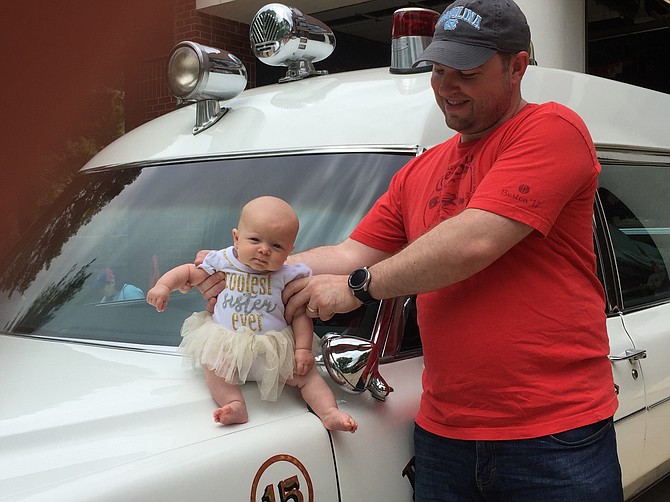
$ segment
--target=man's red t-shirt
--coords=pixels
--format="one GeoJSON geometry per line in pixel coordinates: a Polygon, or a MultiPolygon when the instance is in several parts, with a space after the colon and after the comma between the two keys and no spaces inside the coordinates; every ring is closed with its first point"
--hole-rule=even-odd
{"type": "Polygon", "coordinates": [[[351,238],[374,248],[394,253],[441,222],[470,207],[492,212],[527,224],[536,230],[486,269],[450,287],[418,295],[417,309],[424,354],[423,394],[416,421],[422,428],[441,436],[459,439],[499,440],[535,437],[575,428],[613,416],[617,406],[606,334],[603,290],[597,278],[592,231],[593,203],[600,168],[588,129],[574,112],[556,103],[526,105],[521,112],[481,139],[460,143],[460,134],[420,155],[394,176],[389,188],[353,232],[351,238]]]}

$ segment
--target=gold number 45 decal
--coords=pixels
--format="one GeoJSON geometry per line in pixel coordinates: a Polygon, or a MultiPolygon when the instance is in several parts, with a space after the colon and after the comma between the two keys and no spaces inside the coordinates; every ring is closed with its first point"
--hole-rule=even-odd
{"type": "Polygon", "coordinates": [[[311,479],[304,465],[294,456],[286,454],[280,454],[272,457],[265,461],[257,472],[254,478],[251,491],[250,502],[314,502],[314,493],[311,479]],[[286,477],[292,469],[296,474],[286,477]],[[265,487],[263,491],[259,493],[259,487],[265,487]],[[274,480],[284,478],[275,484],[274,480]]]}
{"type": "Polygon", "coordinates": [[[267,485],[262,498],[261,499],[262,502],[304,502],[304,497],[300,490],[300,484],[297,476],[293,476],[277,483],[277,487],[279,495],[278,501],[275,496],[274,485],[267,485]]]}

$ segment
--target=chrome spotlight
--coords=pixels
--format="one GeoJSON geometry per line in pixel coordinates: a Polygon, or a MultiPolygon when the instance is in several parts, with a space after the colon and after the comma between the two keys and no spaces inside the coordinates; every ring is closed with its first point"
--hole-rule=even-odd
{"type": "Polygon", "coordinates": [[[221,109],[218,101],[232,99],[243,91],[247,84],[247,71],[243,63],[235,56],[227,51],[208,47],[194,42],[184,41],[176,45],[169,58],[167,68],[167,84],[172,94],[181,102],[197,102],[196,124],[193,130],[194,134],[201,132],[212,125],[226,113],[227,109],[221,109]]]}
{"type": "Polygon", "coordinates": [[[336,333],[327,333],[322,340],[323,361],[331,378],[346,391],[357,394],[369,390],[374,398],[384,401],[393,388],[387,384],[378,371],[379,357],[376,345],[367,340],[357,337],[340,335],[336,333]]]}

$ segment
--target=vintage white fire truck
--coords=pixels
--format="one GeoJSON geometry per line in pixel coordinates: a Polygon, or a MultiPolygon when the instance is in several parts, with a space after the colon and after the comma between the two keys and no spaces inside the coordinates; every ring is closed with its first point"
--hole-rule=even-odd
{"type": "MultiPolygon", "coordinates": [[[[433,99],[429,67],[410,68],[415,56],[430,39],[436,13],[423,9],[402,9],[396,14],[391,67],[332,74],[315,68],[334,49],[334,35],[328,27],[294,8],[270,3],[251,20],[251,43],[262,62],[288,67],[282,83],[244,91],[247,72],[238,58],[226,51],[184,41],[175,47],[167,70],[170,89],[185,105],[123,136],[92,159],[43,219],[30,229],[0,271],[0,500],[69,501],[223,500],[228,501],[410,501],[413,493],[412,428],[421,390],[422,355],[413,297],[383,301],[315,325],[319,366],[340,403],[360,423],[357,433],[327,432],[292,387],[275,403],[261,401],[254,383],[243,387],[251,416],[247,424],[223,427],[211,421],[213,403],[200,371],[177,354],[181,322],[204,305],[199,293],[174,294],[164,314],[127,292],[148,289],[162,272],[193,259],[196,250],[225,247],[245,201],[262,194],[278,195],[293,204],[301,221],[297,250],[342,241],[386,187],[392,175],[409,160],[452,135],[433,99]],[[100,290],[100,279],[114,291],[100,290]]],[[[606,292],[612,367],[620,399],[616,422],[626,497],[634,496],[670,471],[670,287],[668,275],[670,260],[670,96],[564,69],[581,63],[550,49],[566,24],[550,19],[555,2],[526,0],[535,47],[540,64],[529,68],[523,82],[523,97],[532,102],[558,101],[576,110],[588,124],[603,167],[594,217],[594,236],[601,279],[606,292]],[[551,54],[556,67],[542,66],[543,54],[551,54]]]]}

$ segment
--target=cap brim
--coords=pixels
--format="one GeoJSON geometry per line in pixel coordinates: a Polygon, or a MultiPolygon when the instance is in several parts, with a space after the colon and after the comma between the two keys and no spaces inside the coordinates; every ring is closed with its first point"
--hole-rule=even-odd
{"type": "Polygon", "coordinates": [[[495,54],[498,50],[484,47],[468,45],[450,41],[433,41],[429,45],[420,55],[413,65],[414,68],[418,63],[426,61],[435,63],[459,70],[469,70],[482,65],[495,54]]]}

